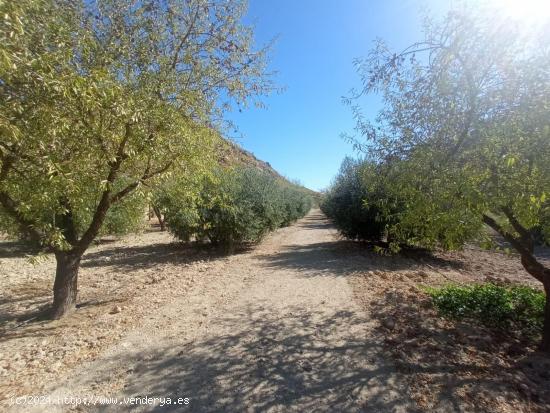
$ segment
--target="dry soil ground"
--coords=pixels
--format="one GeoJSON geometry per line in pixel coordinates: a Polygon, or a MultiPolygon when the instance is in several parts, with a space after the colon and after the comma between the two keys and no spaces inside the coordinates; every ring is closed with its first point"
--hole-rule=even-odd
{"type": "Polygon", "coordinates": [[[495,412],[550,411],[550,360],[532,352],[532,343],[467,324],[444,320],[436,315],[420,286],[489,280],[531,283],[514,257],[471,249],[462,253],[382,257],[362,246],[339,240],[335,230],[317,210],[293,226],[278,231],[253,250],[228,257],[216,256],[213,252],[178,245],[168,234],[156,232],[100,243],[85,256],[81,274],[80,307],[65,320],[53,322],[27,320],[48,301],[54,262],[49,257],[32,268],[19,245],[7,243],[0,246],[0,267],[4,284],[0,306],[2,329],[0,348],[1,409],[16,411],[101,411],[284,412],[288,411],[387,412],[434,411],[495,412]],[[79,405],[55,404],[35,406],[10,404],[20,395],[44,396],[31,401],[55,402],[61,398],[116,398],[117,404],[79,405]],[[127,397],[188,398],[188,404],[127,404],[127,397]]]}

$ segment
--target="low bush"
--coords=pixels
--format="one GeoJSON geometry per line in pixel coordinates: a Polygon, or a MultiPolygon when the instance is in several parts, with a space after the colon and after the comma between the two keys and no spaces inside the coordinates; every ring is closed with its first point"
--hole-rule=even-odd
{"type": "Polygon", "coordinates": [[[212,244],[224,246],[229,251],[240,245],[259,242],[269,231],[289,224],[305,215],[311,207],[311,199],[301,188],[276,178],[264,171],[253,168],[222,168],[202,182],[198,196],[193,199],[185,199],[175,190],[167,191],[161,196],[157,197],[157,202],[161,207],[169,229],[181,240],[188,241],[193,238],[199,240],[209,240],[212,244]]]}
{"type": "Polygon", "coordinates": [[[280,198],[282,202],[282,217],[281,226],[288,226],[293,222],[306,215],[312,207],[313,201],[311,197],[295,186],[285,185],[280,192],[280,198]]]}
{"type": "Polygon", "coordinates": [[[431,189],[431,196],[438,196],[439,203],[434,203],[429,197],[425,198],[425,190],[419,181],[416,186],[401,186],[400,179],[409,173],[404,164],[396,160],[389,162],[375,162],[367,159],[361,160],[347,158],[343,162],[339,173],[325,194],[320,208],[334,223],[342,235],[349,239],[376,242],[382,240],[387,241],[390,250],[396,252],[403,246],[419,247],[432,250],[438,247],[449,250],[460,248],[467,239],[473,239],[479,234],[482,224],[477,217],[473,217],[466,208],[458,208],[453,205],[461,198],[452,193],[444,190],[437,194],[431,189]]]}
{"type": "Polygon", "coordinates": [[[383,237],[388,223],[382,210],[376,204],[373,198],[374,192],[370,184],[371,167],[368,163],[347,158],[343,163],[339,173],[331,186],[327,191],[320,205],[322,210],[334,223],[342,235],[349,239],[367,241],[380,241],[383,237]]]}
{"type": "Polygon", "coordinates": [[[432,299],[435,306],[442,315],[456,319],[467,318],[475,319],[488,326],[504,329],[515,328],[529,334],[538,334],[542,331],[544,315],[545,296],[543,292],[529,287],[519,286],[505,287],[488,283],[469,286],[458,286],[452,285],[439,288],[431,288],[427,290],[432,299]]]}
{"type": "Polygon", "coordinates": [[[109,209],[105,221],[99,234],[106,235],[122,235],[141,232],[145,227],[145,222],[147,201],[144,194],[134,193],[109,209]]]}

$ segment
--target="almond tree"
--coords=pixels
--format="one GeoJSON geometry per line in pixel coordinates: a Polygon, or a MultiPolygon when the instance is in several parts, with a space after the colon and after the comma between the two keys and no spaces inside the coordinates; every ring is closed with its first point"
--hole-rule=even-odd
{"type": "Polygon", "coordinates": [[[76,306],[78,273],[81,258],[98,234],[111,208],[138,191],[142,191],[173,170],[197,171],[208,163],[211,144],[217,137],[213,128],[229,102],[242,104],[272,88],[265,70],[266,49],[252,50],[253,31],[240,22],[246,7],[241,1],[209,0],[169,0],[161,1],[106,0],[88,1],[56,0],[21,0],[16,2],[0,2],[0,134],[0,205],[2,216],[10,218],[0,225],[36,242],[54,254],[57,262],[51,316],[58,319],[76,306]]]}
{"type": "Polygon", "coordinates": [[[358,111],[358,129],[368,140],[368,145],[359,144],[379,166],[381,172],[397,196],[407,202],[388,233],[398,242],[431,246],[444,244],[447,248],[458,248],[473,235],[472,228],[486,224],[501,235],[517,252],[526,271],[543,284],[546,296],[545,322],[541,349],[550,352],[550,268],[535,255],[532,228],[541,228],[550,235],[550,68],[550,30],[548,26],[528,30],[488,11],[465,10],[450,13],[441,24],[428,23],[424,40],[396,53],[389,50],[381,41],[367,58],[357,62],[364,85],[363,93],[380,93],[385,104],[374,124],[364,120],[358,111]]]}

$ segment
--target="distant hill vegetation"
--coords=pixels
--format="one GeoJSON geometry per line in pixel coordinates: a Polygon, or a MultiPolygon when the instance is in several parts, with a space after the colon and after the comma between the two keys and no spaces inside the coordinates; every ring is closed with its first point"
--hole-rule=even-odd
{"type": "Polygon", "coordinates": [[[276,171],[269,163],[259,159],[251,152],[246,150],[234,142],[226,139],[224,139],[224,143],[221,151],[220,162],[224,167],[233,164],[257,168],[267,172],[271,175],[277,178],[288,180],[276,171]]]}
{"type": "Polygon", "coordinates": [[[257,168],[268,173],[274,177],[289,182],[302,188],[306,193],[312,197],[316,204],[318,204],[320,199],[320,193],[305,187],[300,183],[282,175],[272,167],[270,163],[257,158],[252,152],[246,150],[235,142],[225,139],[220,154],[220,164],[224,166],[234,165],[238,165],[257,168]]]}

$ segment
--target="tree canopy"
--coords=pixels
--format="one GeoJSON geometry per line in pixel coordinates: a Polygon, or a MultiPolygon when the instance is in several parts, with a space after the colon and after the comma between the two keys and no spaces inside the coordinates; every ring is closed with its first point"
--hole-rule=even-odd
{"type": "Polygon", "coordinates": [[[210,162],[212,145],[217,136],[216,125],[230,101],[243,105],[273,88],[266,69],[267,49],[254,49],[252,43],[253,30],[240,22],[246,5],[242,1],[170,0],[163,1],[101,0],[94,1],[42,0],[0,2],[0,92],[2,96],[0,111],[0,202],[2,216],[10,218],[0,224],[5,229],[24,234],[55,252],[59,262],[69,261],[77,268],[81,256],[99,232],[111,208],[130,195],[143,192],[160,177],[178,168],[199,171],[210,162]]]}
{"type": "MultiPolygon", "coordinates": [[[[376,173],[370,175],[370,184],[383,188],[384,197],[365,196],[366,204],[378,203],[377,218],[386,222],[386,232],[394,247],[404,244],[455,249],[476,237],[486,234],[482,229],[484,223],[500,234],[520,255],[525,269],[545,286],[547,297],[550,293],[550,271],[535,257],[532,231],[537,230],[550,235],[550,117],[550,27],[534,30],[527,30],[492,11],[467,8],[452,12],[440,23],[430,21],[426,23],[424,39],[399,52],[393,52],[380,40],[367,57],[356,62],[364,87],[347,100],[353,106],[357,120],[357,130],[363,138],[354,141],[376,173]],[[361,115],[360,97],[369,92],[382,97],[383,107],[373,122],[361,115]],[[399,208],[386,208],[388,201],[399,208]]],[[[543,348],[550,351],[550,301],[546,307],[546,324],[543,348]]]]}

